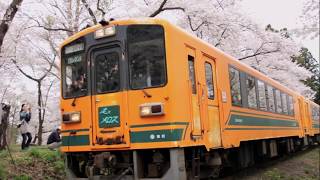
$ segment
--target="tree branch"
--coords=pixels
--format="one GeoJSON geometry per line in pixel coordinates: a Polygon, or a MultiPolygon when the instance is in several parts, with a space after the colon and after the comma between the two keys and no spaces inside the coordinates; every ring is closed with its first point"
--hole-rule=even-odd
{"type": "Polygon", "coordinates": [[[18,65],[16,61],[17,60],[12,59],[11,60],[19,71],[25,76],[29,79],[34,81],[37,82],[40,80],[38,79],[37,79],[29,75],[22,70],[18,65]]]}
{"type": "Polygon", "coordinates": [[[151,15],[148,16],[150,17],[154,17],[158,15],[162,12],[168,10],[180,10],[185,11],[185,9],[181,7],[164,7],[167,2],[167,0],[163,0],[163,1],[160,5],[158,9],[154,11],[151,15]]]}
{"type": "Polygon", "coordinates": [[[100,0],[98,0],[97,3],[97,10],[101,12],[102,14],[102,18],[104,18],[105,14],[106,14],[104,10],[100,7],[100,0]]]}
{"type": "Polygon", "coordinates": [[[224,40],[224,37],[223,37],[228,28],[226,27],[221,34],[219,40],[218,41],[214,46],[216,47],[220,45],[223,38],[224,40]]]}
{"type": "Polygon", "coordinates": [[[94,14],[94,13],[90,7],[86,0],[81,0],[88,12],[91,17],[92,20],[94,24],[97,24],[98,22],[95,15],[94,14]]]}
{"type": "Polygon", "coordinates": [[[38,27],[38,28],[42,28],[48,31],[63,31],[67,32],[72,33],[73,31],[67,28],[62,28],[58,27],[58,28],[49,27],[42,25],[41,24],[38,20],[30,16],[28,17],[35,22],[36,22],[37,25],[27,27],[29,28],[38,27]]]}
{"type": "Polygon", "coordinates": [[[257,52],[251,55],[246,56],[238,59],[239,61],[249,58],[257,56],[262,55],[273,53],[281,51],[279,50],[281,49],[277,49],[275,50],[267,51],[257,52]]]}
{"type": "Polygon", "coordinates": [[[192,31],[194,31],[194,32],[198,30],[202,25],[207,24],[207,21],[202,21],[202,23],[200,23],[197,27],[193,27],[191,18],[188,14],[188,19],[189,25],[192,31]]]}

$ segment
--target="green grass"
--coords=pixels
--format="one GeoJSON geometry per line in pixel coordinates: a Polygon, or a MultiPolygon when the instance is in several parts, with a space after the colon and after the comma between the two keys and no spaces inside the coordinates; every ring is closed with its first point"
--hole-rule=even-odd
{"type": "Polygon", "coordinates": [[[48,162],[55,162],[59,160],[63,159],[63,158],[59,151],[52,151],[48,149],[40,148],[31,148],[29,152],[29,156],[35,158],[44,160],[48,162]]]}
{"type": "Polygon", "coordinates": [[[30,176],[26,175],[18,175],[14,177],[14,180],[32,180],[32,178],[30,176]]]}
{"type": "Polygon", "coordinates": [[[264,174],[265,177],[267,177],[267,179],[274,180],[280,180],[285,178],[285,175],[276,168],[272,168],[274,169],[268,171],[265,173],[264,174]]]}
{"type": "Polygon", "coordinates": [[[63,161],[58,161],[54,162],[54,165],[53,165],[55,172],[61,173],[65,173],[65,165],[63,161]]]}
{"type": "Polygon", "coordinates": [[[0,164],[0,179],[6,179],[7,175],[6,169],[5,168],[3,164],[0,164]]]}
{"type": "Polygon", "coordinates": [[[1,152],[0,150],[0,158],[2,159],[7,157],[8,156],[8,152],[6,150],[2,150],[1,152]]]}

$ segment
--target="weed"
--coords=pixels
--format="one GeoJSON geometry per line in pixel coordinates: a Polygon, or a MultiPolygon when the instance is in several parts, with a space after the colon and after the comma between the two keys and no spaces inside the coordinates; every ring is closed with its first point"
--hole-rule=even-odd
{"type": "Polygon", "coordinates": [[[273,169],[268,171],[264,174],[268,179],[273,180],[279,180],[284,178],[284,174],[280,172],[277,168],[275,168],[273,169]]]}
{"type": "Polygon", "coordinates": [[[60,159],[60,153],[56,151],[52,151],[47,149],[38,149],[34,148],[30,150],[29,155],[34,158],[41,159],[42,159],[48,162],[54,162],[60,159]]]}
{"type": "Polygon", "coordinates": [[[29,153],[30,156],[36,158],[41,158],[41,155],[39,150],[34,148],[32,148],[29,153]]]}
{"type": "Polygon", "coordinates": [[[17,165],[29,165],[33,163],[33,159],[31,157],[27,156],[23,156],[23,157],[16,158],[15,161],[17,165]]]}
{"type": "Polygon", "coordinates": [[[54,168],[55,172],[62,173],[64,173],[65,165],[64,167],[64,162],[62,161],[58,161],[54,162],[54,168]]]}
{"type": "Polygon", "coordinates": [[[0,151],[0,157],[1,159],[7,157],[8,155],[8,151],[4,150],[0,151]]]}
{"type": "Polygon", "coordinates": [[[5,169],[3,165],[1,163],[0,166],[0,179],[6,179],[7,174],[5,169]]]}
{"type": "Polygon", "coordinates": [[[14,179],[15,180],[32,180],[32,178],[30,176],[26,175],[17,175],[19,176],[15,176],[14,179]]]}

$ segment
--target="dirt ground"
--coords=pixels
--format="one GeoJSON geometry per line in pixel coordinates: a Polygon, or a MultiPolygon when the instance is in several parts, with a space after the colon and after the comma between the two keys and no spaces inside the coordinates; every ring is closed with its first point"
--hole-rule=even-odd
{"type": "Polygon", "coordinates": [[[235,179],[240,180],[320,180],[320,146],[300,152],[298,152],[292,155],[281,158],[280,159],[267,162],[263,165],[259,165],[258,167],[252,168],[247,169],[238,173],[231,177],[222,178],[226,180],[231,180],[235,179]]]}

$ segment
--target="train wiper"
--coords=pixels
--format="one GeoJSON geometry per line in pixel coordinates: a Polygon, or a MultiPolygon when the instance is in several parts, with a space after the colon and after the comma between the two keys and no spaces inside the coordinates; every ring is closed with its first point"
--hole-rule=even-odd
{"type": "MultiPolygon", "coordinates": [[[[72,102],[71,106],[76,106],[76,101],[78,97],[74,97],[73,101],[72,102]]],[[[86,93],[87,91],[87,89],[81,89],[81,93],[86,93]]]]}
{"type": "Polygon", "coordinates": [[[76,102],[75,104],[77,97],[74,97],[73,101],[72,102],[71,106],[76,106],[76,102]]]}
{"type": "Polygon", "coordinates": [[[142,91],[146,97],[151,98],[153,96],[146,91],[147,90],[142,89],[142,91]]]}

